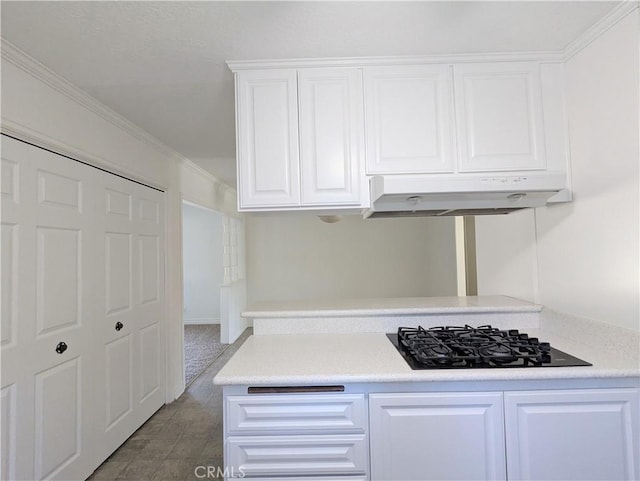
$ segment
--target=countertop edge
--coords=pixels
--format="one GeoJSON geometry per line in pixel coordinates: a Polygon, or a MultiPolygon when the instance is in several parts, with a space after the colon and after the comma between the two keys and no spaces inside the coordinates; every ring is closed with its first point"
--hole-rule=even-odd
{"type": "Polygon", "coordinates": [[[485,306],[449,307],[422,307],[400,308],[379,308],[325,309],[283,310],[251,310],[242,312],[241,317],[246,318],[297,318],[320,317],[344,317],[404,315],[445,314],[451,314],[492,313],[515,312],[520,313],[525,312],[538,313],[542,311],[544,306],[533,304],[529,306],[499,306],[489,307],[485,306]]]}
{"type": "Polygon", "coordinates": [[[603,369],[586,369],[581,371],[574,368],[570,371],[558,371],[564,368],[539,368],[547,371],[552,370],[557,371],[536,375],[530,373],[519,376],[514,376],[507,373],[496,375],[488,375],[477,370],[455,370],[459,374],[441,375],[443,371],[422,371],[417,376],[415,371],[405,375],[337,375],[325,376],[321,375],[261,376],[257,377],[247,376],[235,376],[231,377],[219,376],[215,377],[213,381],[214,385],[250,385],[254,386],[275,385],[292,385],[360,383],[453,382],[464,381],[485,382],[498,381],[502,382],[517,381],[541,381],[554,380],[608,378],[640,378],[640,370],[611,368],[603,369]],[[438,375],[421,374],[426,372],[437,372],[438,375]]]}

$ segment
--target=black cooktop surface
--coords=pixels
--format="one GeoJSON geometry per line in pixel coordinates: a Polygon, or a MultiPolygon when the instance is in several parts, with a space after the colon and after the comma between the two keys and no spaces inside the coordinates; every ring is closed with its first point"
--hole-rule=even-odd
{"type": "Polygon", "coordinates": [[[450,326],[425,329],[421,327],[400,327],[397,333],[387,334],[387,336],[412,369],[457,369],[480,368],[530,367],[551,367],[590,366],[591,364],[576,357],[554,348],[547,343],[515,330],[499,330],[488,325],[473,327],[467,326],[450,326]]]}

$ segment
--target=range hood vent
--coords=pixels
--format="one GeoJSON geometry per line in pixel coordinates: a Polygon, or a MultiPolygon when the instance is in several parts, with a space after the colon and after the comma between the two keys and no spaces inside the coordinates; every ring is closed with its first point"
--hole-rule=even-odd
{"type": "Polygon", "coordinates": [[[371,208],[363,214],[365,218],[489,215],[507,214],[522,209],[544,206],[550,201],[563,201],[570,200],[570,194],[566,187],[566,176],[562,174],[553,174],[545,173],[536,175],[495,175],[473,174],[437,175],[393,175],[372,177],[370,181],[371,199],[371,208]]]}
{"type": "Polygon", "coordinates": [[[401,211],[372,211],[366,218],[372,219],[377,218],[419,217],[432,217],[455,216],[491,215],[508,214],[515,211],[524,209],[526,207],[516,207],[512,208],[496,208],[474,209],[459,209],[437,210],[401,211]]]}

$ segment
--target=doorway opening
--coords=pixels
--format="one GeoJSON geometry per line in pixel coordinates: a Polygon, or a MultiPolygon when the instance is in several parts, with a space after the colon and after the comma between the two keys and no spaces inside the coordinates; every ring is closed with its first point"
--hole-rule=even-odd
{"type": "Polygon", "coordinates": [[[185,385],[188,385],[225,350],[228,344],[221,342],[221,323],[225,321],[221,313],[221,291],[224,284],[224,250],[223,233],[224,215],[214,211],[184,201],[182,207],[183,229],[183,308],[185,385]]]}

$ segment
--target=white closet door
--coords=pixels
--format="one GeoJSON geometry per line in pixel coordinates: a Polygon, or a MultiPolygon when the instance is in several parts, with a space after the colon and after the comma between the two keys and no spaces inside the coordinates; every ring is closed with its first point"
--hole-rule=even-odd
{"type": "Polygon", "coordinates": [[[163,351],[164,261],[164,221],[162,193],[27,144],[3,136],[2,155],[2,319],[1,326],[2,384],[0,392],[3,407],[0,413],[2,451],[0,479],[85,479],[100,463],[164,403],[163,351]]]}
{"type": "Polygon", "coordinates": [[[98,190],[99,196],[97,218],[101,226],[99,245],[101,263],[96,269],[98,303],[102,307],[96,332],[100,344],[95,353],[99,366],[97,377],[98,406],[101,435],[101,451],[105,458],[124,441],[164,403],[164,381],[161,371],[163,352],[161,330],[164,298],[162,289],[164,273],[163,256],[163,223],[162,193],[111,175],[103,174],[99,176],[98,190]]]}
{"type": "Polygon", "coordinates": [[[165,269],[164,260],[164,225],[163,193],[141,186],[136,184],[134,220],[136,239],[134,250],[137,262],[134,267],[137,272],[137,294],[135,298],[136,320],[139,334],[136,361],[139,367],[138,387],[136,391],[137,397],[137,428],[165,403],[164,362],[164,319],[165,309],[164,286],[165,269]]]}
{"type": "Polygon", "coordinates": [[[92,438],[92,398],[91,373],[95,370],[91,341],[91,328],[96,312],[92,297],[92,275],[95,243],[91,184],[96,171],[76,162],[3,136],[2,155],[3,166],[2,257],[9,269],[2,268],[2,390],[3,404],[2,451],[2,479],[84,479],[92,470],[91,461],[95,444],[92,438]]]}
{"type": "MultiPolygon", "coordinates": [[[[18,466],[17,413],[18,389],[22,390],[25,383],[20,366],[18,342],[19,300],[18,269],[23,266],[19,259],[20,251],[20,240],[19,236],[21,203],[20,194],[20,167],[15,154],[10,144],[3,140],[1,167],[1,237],[0,241],[1,261],[1,299],[0,332],[1,376],[2,386],[0,392],[0,433],[1,460],[0,465],[0,479],[15,479],[18,472],[25,472],[25,465],[18,466]]],[[[30,444],[23,443],[22,449],[30,444]]],[[[25,321],[21,323],[26,326],[25,321]]]]}

